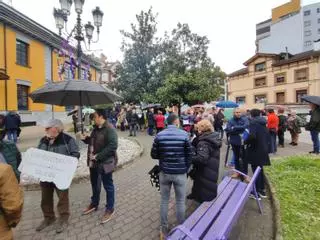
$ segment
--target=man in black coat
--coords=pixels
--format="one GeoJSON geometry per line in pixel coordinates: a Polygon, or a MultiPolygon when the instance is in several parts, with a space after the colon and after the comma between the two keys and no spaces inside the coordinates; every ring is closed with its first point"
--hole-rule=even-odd
{"type": "Polygon", "coordinates": [[[263,170],[263,166],[270,165],[270,160],[268,152],[268,147],[270,139],[268,130],[266,126],[266,119],[261,116],[261,111],[257,109],[252,109],[250,113],[251,115],[251,120],[249,126],[249,134],[247,139],[245,139],[245,143],[247,146],[245,155],[247,159],[247,162],[251,164],[252,170],[254,172],[258,166],[261,167],[261,171],[256,181],[256,188],[258,193],[260,197],[264,198],[266,197],[265,190],[264,175],[263,170]]]}

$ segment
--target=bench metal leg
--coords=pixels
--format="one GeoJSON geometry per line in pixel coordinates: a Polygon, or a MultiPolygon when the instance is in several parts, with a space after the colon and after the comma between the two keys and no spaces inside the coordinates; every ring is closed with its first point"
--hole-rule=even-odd
{"type": "Polygon", "coordinates": [[[263,214],[262,204],[260,198],[259,200],[258,192],[257,194],[255,183],[253,186],[253,192],[257,202],[259,209],[261,214],[263,214]]]}

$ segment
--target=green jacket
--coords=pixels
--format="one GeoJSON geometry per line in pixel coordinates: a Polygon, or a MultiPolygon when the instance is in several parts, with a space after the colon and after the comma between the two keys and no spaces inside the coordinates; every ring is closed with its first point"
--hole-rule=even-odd
{"type": "Polygon", "coordinates": [[[307,123],[306,128],[306,130],[311,131],[319,131],[320,133],[320,107],[317,107],[313,112],[312,110],[311,118],[309,123],[307,123]]]}
{"type": "Polygon", "coordinates": [[[1,142],[0,140],[0,151],[4,157],[6,162],[10,165],[11,165],[16,176],[18,180],[18,183],[20,180],[20,173],[18,170],[18,168],[21,162],[21,154],[20,152],[14,143],[7,141],[2,140],[1,142]]]}
{"type": "Polygon", "coordinates": [[[107,163],[113,160],[112,156],[113,158],[114,156],[115,158],[118,145],[118,137],[115,129],[109,123],[108,125],[107,120],[104,125],[100,128],[96,126],[94,126],[94,128],[91,134],[91,136],[86,138],[84,142],[89,145],[88,153],[88,157],[89,159],[90,148],[92,145],[93,149],[93,153],[96,154],[96,159],[98,163],[107,163]]]}

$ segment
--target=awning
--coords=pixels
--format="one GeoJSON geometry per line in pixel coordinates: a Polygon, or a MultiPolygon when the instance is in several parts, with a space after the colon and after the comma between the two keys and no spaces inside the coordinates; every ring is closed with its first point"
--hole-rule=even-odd
{"type": "Polygon", "coordinates": [[[10,77],[6,74],[4,69],[0,69],[0,80],[8,80],[9,78],[10,77]]]}

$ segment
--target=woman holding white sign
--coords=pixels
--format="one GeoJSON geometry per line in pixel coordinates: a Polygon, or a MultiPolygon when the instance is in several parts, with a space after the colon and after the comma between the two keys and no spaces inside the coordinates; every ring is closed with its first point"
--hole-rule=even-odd
{"type": "MultiPolygon", "coordinates": [[[[41,189],[42,195],[41,204],[42,212],[43,210],[44,219],[36,229],[38,232],[44,229],[55,222],[56,219],[54,211],[53,200],[54,189],[57,194],[59,199],[57,207],[60,217],[57,223],[56,228],[56,233],[62,233],[67,226],[70,213],[69,208],[69,193],[68,189],[62,190],[58,189],[53,182],[40,182],[41,189]]],[[[41,139],[38,148],[42,150],[79,158],[80,156],[79,148],[74,138],[67,134],[63,133],[63,125],[61,121],[57,119],[51,119],[44,124],[46,136],[41,139]]]]}

